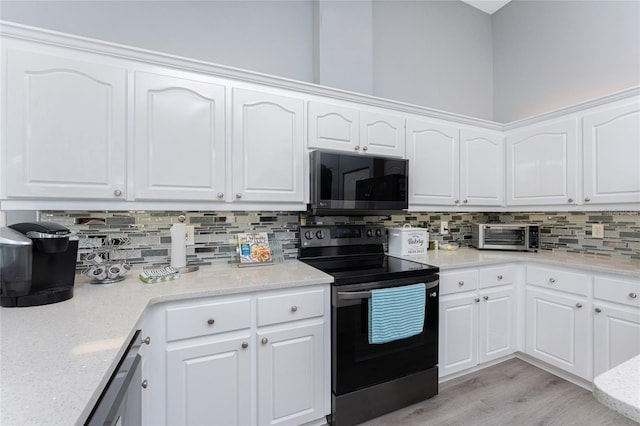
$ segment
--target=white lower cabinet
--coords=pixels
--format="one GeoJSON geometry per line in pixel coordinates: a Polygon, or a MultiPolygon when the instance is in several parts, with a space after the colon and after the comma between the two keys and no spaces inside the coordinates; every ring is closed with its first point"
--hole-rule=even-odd
{"type": "Polygon", "coordinates": [[[330,410],[329,347],[326,343],[329,331],[328,284],[294,289],[266,291],[240,296],[223,296],[154,306],[147,316],[151,341],[145,359],[145,376],[148,382],[143,401],[143,424],[198,425],[297,425],[322,419],[330,410]]]}
{"type": "Polygon", "coordinates": [[[516,341],[517,323],[515,315],[515,294],[512,284],[513,266],[502,266],[493,268],[440,273],[441,285],[439,351],[439,375],[443,377],[513,353],[516,349],[516,341]],[[502,278],[492,280],[493,275],[502,278]]]}
{"type": "Polygon", "coordinates": [[[258,391],[258,425],[297,425],[320,418],[323,414],[322,409],[324,400],[323,389],[323,323],[320,323],[285,329],[258,331],[256,342],[258,346],[258,363],[257,367],[258,391]]]}
{"type": "Polygon", "coordinates": [[[586,297],[578,295],[545,290],[534,287],[526,287],[526,353],[532,356],[587,380],[591,380],[590,361],[591,363],[589,314],[589,303],[586,297]]]}
{"type": "Polygon", "coordinates": [[[594,329],[594,377],[624,362],[640,353],[640,282],[636,280],[596,276],[594,280],[594,319],[593,323],[594,329]]]}
{"type": "Polygon", "coordinates": [[[194,342],[186,345],[167,349],[167,384],[166,388],[167,400],[167,423],[173,425],[202,425],[209,424],[232,425],[246,425],[251,423],[251,359],[248,343],[250,337],[247,330],[247,335],[243,337],[203,343],[194,342]]]}

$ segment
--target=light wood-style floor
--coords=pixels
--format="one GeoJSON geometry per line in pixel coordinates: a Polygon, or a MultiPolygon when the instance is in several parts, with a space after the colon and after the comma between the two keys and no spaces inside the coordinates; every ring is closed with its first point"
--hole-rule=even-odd
{"type": "Polygon", "coordinates": [[[583,426],[634,425],[638,424],[600,404],[593,396],[591,392],[518,359],[512,359],[496,365],[441,384],[438,395],[430,399],[383,416],[362,424],[369,426],[479,425],[491,426],[502,425],[554,425],[561,426],[578,425],[583,426]]]}

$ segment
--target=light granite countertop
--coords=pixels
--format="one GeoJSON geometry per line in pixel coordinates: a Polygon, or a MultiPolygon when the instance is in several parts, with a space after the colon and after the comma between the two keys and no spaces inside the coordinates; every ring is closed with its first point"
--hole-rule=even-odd
{"type": "Polygon", "coordinates": [[[596,399],[611,409],[618,412],[635,421],[640,423],[640,355],[638,355],[600,375],[595,378],[593,392],[596,399]]]}
{"type": "Polygon", "coordinates": [[[179,280],[153,284],[143,284],[137,277],[137,271],[124,281],[106,285],[91,285],[85,276],[77,275],[73,298],[59,303],[34,307],[0,309],[0,425],[67,425],[83,423],[115,368],[145,311],[151,305],[163,302],[229,294],[305,286],[333,282],[333,277],[293,259],[282,264],[239,269],[236,265],[206,266],[196,272],[182,275],[179,280]]]}
{"type": "Polygon", "coordinates": [[[394,256],[439,267],[441,271],[459,268],[489,266],[495,264],[514,262],[531,262],[562,267],[576,268],[596,273],[612,273],[631,278],[640,278],[640,260],[627,260],[593,255],[542,251],[538,252],[523,252],[480,250],[463,247],[453,250],[446,250],[428,251],[425,255],[402,256],[394,256]]]}
{"type": "MultiPolygon", "coordinates": [[[[293,259],[282,264],[251,268],[239,268],[235,265],[207,266],[196,272],[184,275],[177,281],[155,284],[143,284],[137,277],[137,272],[123,282],[107,285],[91,285],[84,276],[77,276],[74,297],[66,301],[49,305],[26,308],[0,308],[0,425],[68,425],[84,421],[116,366],[147,308],[156,303],[203,297],[328,283],[332,282],[332,277],[293,259]]],[[[452,251],[431,251],[421,256],[400,256],[407,259],[438,266],[442,270],[523,261],[540,263],[640,278],[640,261],[627,261],[576,254],[500,252],[462,248],[452,251]]]]}

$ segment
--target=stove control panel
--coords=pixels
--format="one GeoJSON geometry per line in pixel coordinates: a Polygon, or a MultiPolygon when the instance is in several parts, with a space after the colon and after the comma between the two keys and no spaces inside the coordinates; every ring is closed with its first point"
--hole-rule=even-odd
{"type": "Polygon", "coordinates": [[[368,244],[382,244],[386,239],[386,233],[384,227],[364,225],[312,225],[308,226],[301,226],[300,231],[301,247],[318,247],[341,246],[368,244]]]}

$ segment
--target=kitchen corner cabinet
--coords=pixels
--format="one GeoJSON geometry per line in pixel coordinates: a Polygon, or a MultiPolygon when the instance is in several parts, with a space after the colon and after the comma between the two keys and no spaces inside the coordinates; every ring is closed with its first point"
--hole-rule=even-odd
{"type": "Polygon", "coordinates": [[[101,62],[101,55],[73,51],[73,59],[63,56],[55,56],[10,48],[7,51],[6,109],[6,156],[5,160],[6,197],[65,199],[125,199],[126,195],[126,70],[101,62]]]}
{"type": "Polygon", "coordinates": [[[178,77],[142,72],[135,72],[135,197],[139,200],[175,200],[224,201],[226,177],[225,138],[225,86],[203,80],[203,76],[189,75],[178,77]]]}
{"type": "Polygon", "coordinates": [[[507,205],[575,205],[577,200],[577,119],[569,119],[550,123],[546,122],[506,133],[506,186],[507,194],[506,199],[507,205]]]}
{"type": "Polygon", "coordinates": [[[593,311],[594,341],[594,377],[599,375],[640,353],[640,283],[636,280],[625,279],[616,277],[607,277],[595,276],[594,281],[594,307],[593,311]]]}
{"type": "Polygon", "coordinates": [[[409,206],[426,205],[440,205],[457,206],[459,202],[459,129],[454,126],[424,120],[408,120],[406,136],[406,156],[409,160],[409,206]]]}
{"type": "Polygon", "coordinates": [[[308,148],[313,149],[319,149],[344,152],[354,154],[359,153],[363,154],[403,158],[405,151],[405,134],[404,119],[399,115],[388,114],[383,111],[361,110],[344,106],[311,101],[308,104],[308,148]]]}
{"type": "Polygon", "coordinates": [[[583,129],[584,181],[584,202],[594,204],[619,203],[640,203],[640,105],[637,100],[635,102],[618,104],[614,106],[607,106],[583,117],[582,122],[583,129]]]}
{"type": "Polygon", "coordinates": [[[497,206],[504,205],[504,139],[500,132],[482,131],[470,128],[462,128],[460,134],[460,199],[462,205],[497,206]]]}
{"type": "Polygon", "coordinates": [[[443,377],[513,353],[516,349],[517,325],[515,310],[515,294],[513,285],[516,270],[512,266],[505,265],[496,267],[447,272],[440,273],[441,297],[440,301],[439,364],[439,375],[443,377]]]}
{"type": "Polygon", "coordinates": [[[305,201],[305,167],[303,163],[309,160],[303,151],[304,141],[304,100],[277,94],[234,88],[233,95],[232,142],[231,146],[233,167],[232,171],[233,202],[297,202],[301,203],[305,201]]]}
{"type": "Polygon", "coordinates": [[[323,285],[175,302],[154,306],[147,316],[147,323],[152,324],[150,352],[146,354],[146,376],[149,384],[143,402],[144,424],[169,424],[192,425],[214,424],[235,425],[297,425],[321,419],[329,412],[330,379],[329,347],[326,343],[329,335],[328,286],[323,285]]]}
{"type": "Polygon", "coordinates": [[[526,353],[548,363],[589,381],[592,380],[591,362],[591,338],[589,293],[590,277],[584,274],[535,266],[527,266],[526,277],[526,325],[525,338],[526,353]]]}
{"type": "Polygon", "coordinates": [[[410,161],[410,205],[479,206],[502,206],[504,197],[504,142],[500,132],[494,132],[467,127],[461,129],[450,125],[425,121],[407,120],[407,157],[410,161]]]}

